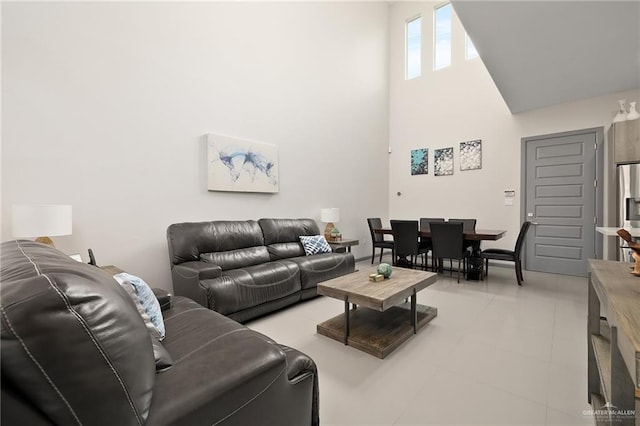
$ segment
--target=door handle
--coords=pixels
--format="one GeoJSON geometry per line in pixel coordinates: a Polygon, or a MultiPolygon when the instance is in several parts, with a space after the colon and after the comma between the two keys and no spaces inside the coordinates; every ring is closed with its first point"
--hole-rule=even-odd
{"type": "Polygon", "coordinates": [[[531,222],[532,225],[537,225],[540,223],[535,222],[531,222]]]}

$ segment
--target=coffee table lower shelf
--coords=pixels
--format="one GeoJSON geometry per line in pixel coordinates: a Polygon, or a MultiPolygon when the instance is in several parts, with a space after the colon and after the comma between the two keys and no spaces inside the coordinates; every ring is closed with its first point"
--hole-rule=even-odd
{"type": "MultiPolygon", "coordinates": [[[[350,310],[348,345],[377,357],[383,359],[414,334],[411,318],[411,304],[408,302],[403,304],[394,306],[382,312],[362,307],[350,310]]],[[[317,333],[343,343],[344,341],[345,318],[343,313],[317,325],[317,333]]],[[[417,330],[421,328],[437,316],[437,308],[423,305],[416,304],[417,316],[417,330]]]]}

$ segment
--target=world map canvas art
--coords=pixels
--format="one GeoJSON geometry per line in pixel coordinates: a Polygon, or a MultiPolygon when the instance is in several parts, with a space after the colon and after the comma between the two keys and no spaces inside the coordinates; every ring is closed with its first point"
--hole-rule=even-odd
{"type": "Polygon", "coordinates": [[[275,145],[249,141],[227,136],[207,134],[208,158],[208,190],[215,191],[252,192],[275,193],[279,192],[278,161],[278,151],[275,145]]]}

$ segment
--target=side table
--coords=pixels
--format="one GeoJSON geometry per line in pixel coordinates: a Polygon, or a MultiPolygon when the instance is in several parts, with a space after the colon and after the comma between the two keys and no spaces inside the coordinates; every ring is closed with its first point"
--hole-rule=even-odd
{"type": "Polygon", "coordinates": [[[351,252],[351,247],[359,244],[359,240],[355,239],[342,239],[339,241],[328,241],[328,243],[334,252],[351,252]]]}
{"type": "Polygon", "coordinates": [[[104,266],[100,266],[99,268],[103,270],[113,276],[118,274],[123,272],[125,272],[116,266],[112,265],[106,265],[104,266]]]}

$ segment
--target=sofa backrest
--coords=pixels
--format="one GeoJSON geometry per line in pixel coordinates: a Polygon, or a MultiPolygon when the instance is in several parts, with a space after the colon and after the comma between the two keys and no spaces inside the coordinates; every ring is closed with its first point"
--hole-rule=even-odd
{"type": "Polygon", "coordinates": [[[301,219],[263,219],[258,220],[264,237],[264,243],[267,247],[271,260],[275,260],[301,256],[305,255],[304,249],[299,239],[300,236],[315,235],[319,235],[319,229],[315,221],[307,218],[301,219]]]}
{"type": "Polygon", "coordinates": [[[46,418],[49,424],[94,424],[98,420],[120,425],[144,424],[149,412],[156,371],[150,336],[130,297],[120,285],[101,269],[73,260],[63,253],[49,246],[31,241],[10,241],[1,244],[0,321],[2,378],[2,422],[9,424],[38,424],[35,418],[46,418]]]}
{"type": "Polygon", "coordinates": [[[270,258],[264,243],[262,231],[257,221],[251,220],[244,221],[217,221],[193,223],[182,223],[170,225],[167,231],[167,236],[171,265],[176,265],[184,262],[200,260],[218,265],[226,270],[268,262],[270,258]]]}

